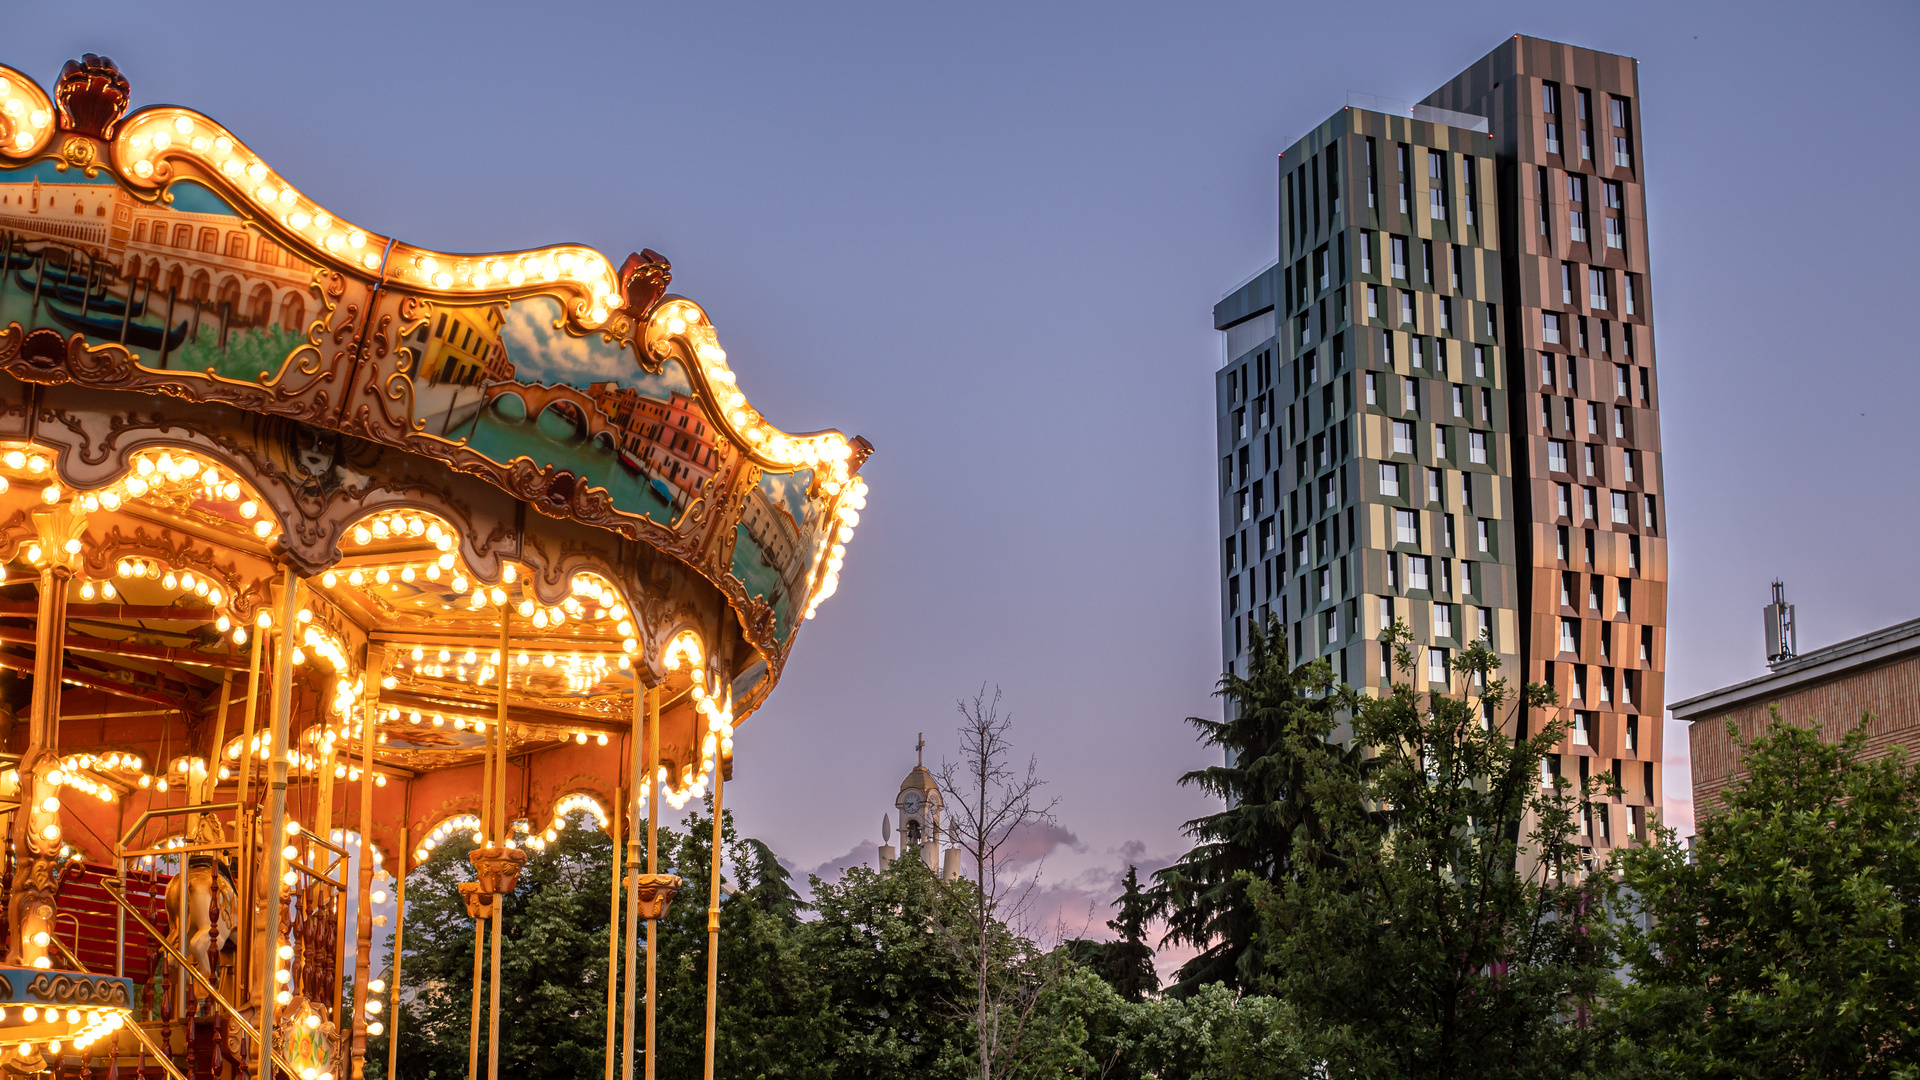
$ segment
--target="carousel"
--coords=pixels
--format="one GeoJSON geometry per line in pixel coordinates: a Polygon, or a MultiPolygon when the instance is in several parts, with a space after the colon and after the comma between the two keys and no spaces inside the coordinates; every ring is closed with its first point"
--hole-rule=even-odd
{"type": "MultiPolygon", "coordinates": [[[[500,1024],[503,897],[570,811],[586,810],[626,857],[607,902],[628,929],[610,944],[606,1074],[653,1075],[653,932],[681,880],[658,872],[653,827],[663,810],[709,794],[719,807],[740,727],[777,683],[798,628],[831,594],[866,497],[864,439],[776,429],[748,403],[700,305],[669,292],[669,262],[648,250],[618,264],[578,244],[481,256],[433,251],[335,217],[209,116],[173,105],[128,111],[128,82],[107,58],[68,62],[52,90],[0,66],[0,812],[9,829],[0,930],[0,1069],[93,1078],[358,1080],[370,1035],[400,1040],[406,874],[453,834],[471,836],[475,973],[468,1076],[495,1076],[500,1024]],[[381,941],[395,959],[389,974],[371,968],[377,925],[381,941]]],[[[709,959],[707,1075],[713,1071],[714,959],[709,959]]]]}

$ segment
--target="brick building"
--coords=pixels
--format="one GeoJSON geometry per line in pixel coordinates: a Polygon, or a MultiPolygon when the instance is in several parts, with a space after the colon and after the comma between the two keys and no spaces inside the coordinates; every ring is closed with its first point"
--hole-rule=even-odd
{"type": "Polygon", "coordinates": [[[1740,775],[1738,749],[1726,728],[1729,720],[1737,725],[1743,743],[1766,731],[1772,707],[1787,721],[1816,726],[1824,740],[1836,741],[1869,713],[1867,750],[1878,757],[1897,745],[1907,747],[1909,759],[1920,754],[1920,618],[1829,646],[1780,663],[1767,675],[1674,703],[1673,718],[1688,722],[1696,816],[1706,814],[1719,804],[1719,792],[1740,775]]]}

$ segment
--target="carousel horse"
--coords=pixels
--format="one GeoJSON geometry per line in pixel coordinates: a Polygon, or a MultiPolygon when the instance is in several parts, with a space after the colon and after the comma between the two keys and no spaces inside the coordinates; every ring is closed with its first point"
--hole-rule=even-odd
{"type": "MultiPolygon", "coordinates": [[[[191,963],[209,982],[213,982],[212,951],[228,949],[236,931],[238,896],[226,864],[212,853],[200,852],[189,855],[185,872],[172,877],[165,892],[166,909],[171,927],[167,941],[186,955],[191,963]],[[181,946],[181,929],[186,929],[186,944],[181,946]],[[181,914],[184,896],[185,918],[181,914]]],[[[211,815],[205,815],[189,840],[193,843],[218,842],[220,828],[211,815]]],[[[203,1014],[208,1004],[197,982],[192,988],[197,1012],[203,1014]]]]}

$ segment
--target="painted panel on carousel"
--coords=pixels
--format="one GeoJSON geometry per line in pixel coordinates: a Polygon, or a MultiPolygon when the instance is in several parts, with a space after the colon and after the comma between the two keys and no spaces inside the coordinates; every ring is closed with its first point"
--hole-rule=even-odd
{"type": "Polygon", "coordinates": [[[736,530],[730,573],[744,585],[747,596],[764,600],[774,612],[776,637],[785,642],[797,624],[796,612],[813,591],[826,542],[826,501],[815,497],[813,470],[805,469],[790,473],[764,472],[749,493],[736,530]]]}
{"type": "Polygon", "coordinates": [[[216,193],[195,181],[176,181],[157,203],[135,198],[101,170],[89,178],[84,170],[42,160],[20,169],[0,171],[0,254],[6,272],[0,279],[0,324],[83,335],[90,345],[120,345],[143,369],[209,373],[236,380],[273,382],[306,339],[307,324],[320,308],[311,288],[316,268],[259,231],[216,193]]]}
{"type": "Polygon", "coordinates": [[[661,364],[658,373],[645,370],[628,342],[598,332],[570,333],[561,302],[553,296],[538,295],[478,306],[438,306],[404,340],[416,357],[412,410],[414,430],[467,445],[503,466],[525,457],[540,467],[562,469],[607,492],[617,509],[671,527],[733,458],[732,446],[715,429],[685,369],[677,361],[661,364]]]}

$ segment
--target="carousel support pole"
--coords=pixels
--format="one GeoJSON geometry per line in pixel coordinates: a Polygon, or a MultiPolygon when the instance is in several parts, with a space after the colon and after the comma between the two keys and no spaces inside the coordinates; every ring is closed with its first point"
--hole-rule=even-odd
{"type": "Polygon", "coordinates": [[[256,625],[251,635],[245,716],[240,758],[236,817],[241,856],[238,860],[240,872],[239,893],[241,898],[237,970],[240,986],[236,988],[241,1002],[250,1002],[255,959],[251,955],[256,907],[254,900],[256,861],[253,854],[256,819],[249,803],[262,653],[262,628],[256,625]]]}
{"type": "Polygon", "coordinates": [[[272,1080],[271,1048],[274,1040],[274,1015],[277,1002],[277,945],[280,929],[280,892],[284,870],[283,843],[288,775],[288,753],[293,671],[292,654],[295,648],[300,579],[290,565],[283,571],[280,640],[276,647],[269,764],[267,833],[264,844],[269,898],[261,963],[260,1045],[257,1072],[258,1080],[272,1080]]]}
{"type": "MultiPolygon", "coordinates": [[[[486,920],[485,913],[475,915],[474,961],[470,1015],[468,1080],[478,1080],[481,1016],[484,989],[483,972],[486,920]]],[[[483,780],[479,831],[483,845],[490,843],[492,812],[492,755],[497,729],[489,729],[483,743],[482,780],[483,780]]],[[[491,898],[484,898],[480,903],[491,904],[491,898]]]]}
{"type": "MultiPolygon", "coordinates": [[[[626,911],[626,954],[623,1017],[624,1058],[623,1080],[633,1080],[635,1060],[638,948],[637,940],[639,920],[638,911],[639,837],[641,821],[640,795],[645,771],[645,719],[648,703],[656,691],[644,686],[636,664],[633,725],[630,742],[633,782],[625,809],[628,816],[626,867],[627,906],[626,911]]],[[[645,783],[652,784],[649,776],[645,783]]]]}
{"type": "Polygon", "coordinates": [[[14,865],[8,920],[14,934],[6,956],[11,966],[49,967],[46,946],[36,942],[41,934],[51,935],[61,846],[58,804],[59,787],[50,779],[59,768],[58,723],[68,590],[85,525],[85,514],[76,514],[70,504],[33,510],[33,520],[41,542],[43,564],[39,576],[36,640],[27,747],[18,765],[20,809],[13,816],[11,835],[14,865]],[[52,799],[53,811],[43,808],[52,799]]]}
{"type": "Polygon", "coordinates": [[[370,688],[362,707],[362,768],[358,820],[360,837],[355,960],[354,965],[355,1006],[353,1010],[350,1062],[350,1080],[364,1080],[368,1018],[363,1004],[369,997],[367,988],[370,977],[370,954],[373,928],[370,896],[373,883],[373,749],[379,712],[379,691],[384,673],[384,649],[370,644],[364,669],[370,688]]]}
{"type": "MultiPolygon", "coordinates": [[[[658,876],[657,826],[661,785],[658,775],[660,767],[660,695],[657,690],[648,697],[646,752],[649,778],[649,803],[647,827],[647,871],[650,878],[658,876]]],[[[656,1064],[656,990],[657,918],[650,916],[647,920],[645,1053],[645,1080],[655,1080],[656,1064]]]]}
{"type": "Polygon", "coordinates": [[[721,885],[724,760],[716,753],[713,777],[713,812],[709,901],[707,925],[708,949],[704,1076],[705,1080],[714,1080],[716,1052],[717,984],[719,965],[720,896],[721,885]]]}
{"type": "MultiPolygon", "coordinates": [[[[620,870],[624,817],[624,807],[616,807],[616,812],[610,815],[612,830],[612,862],[610,907],[605,1068],[604,1072],[605,1080],[613,1080],[616,1064],[617,1018],[619,963],[619,931],[621,923],[621,879],[620,870]]],[[[616,778],[615,790],[620,791],[616,778]]]]}
{"type": "Polygon", "coordinates": [[[397,1077],[397,1062],[401,1017],[401,969],[402,965],[406,875],[410,866],[411,854],[408,822],[403,814],[400,830],[400,839],[396,885],[395,928],[391,951],[393,974],[389,989],[390,1019],[388,1025],[389,1050],[386,1078],[393,1080],[397,1077]]]}
{"type": "MultiPolygon", "coordinates": [[[[508,755],[507,728],[507,694],[509,679],[509,636],[510,608],[503,605],[500,610],[499,650],[495,666],[497,689],[496,719],[493,728],[497,774],[495,789],[496,844],[504,848],[510,844],[507,816],[506,768],[508,755]]],[[[489,1009],[488,1074],[490,1080],[499,1080],[500,1014],[502,971],[502,947],[505,895],[495,895],[492,899],[491,979],[489,1009]]]]}

